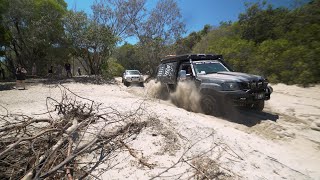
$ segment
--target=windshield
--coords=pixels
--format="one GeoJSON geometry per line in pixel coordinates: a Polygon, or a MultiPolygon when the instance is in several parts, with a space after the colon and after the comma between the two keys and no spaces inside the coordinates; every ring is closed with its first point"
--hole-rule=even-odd
{"type": "Polygon", "coordinates": [[[137,70],[130,70],[132,71],[127,71],[127,74],[130,75],[139,75],[141,73],[137,70]]]}
{"type": "Polygon", "coordinates": [[[194,62],[195,69],[196,73],[199,73],[204,71],[206,74],[215,73],[223,71],[229,71],[223,64],[217,61],[197,61],[199,62],[194,62]]]}

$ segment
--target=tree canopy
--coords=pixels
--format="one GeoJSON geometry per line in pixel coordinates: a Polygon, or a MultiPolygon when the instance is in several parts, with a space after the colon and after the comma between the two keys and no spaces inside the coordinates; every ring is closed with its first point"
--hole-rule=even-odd
{"type": "Polygon", "coordinates": [[[5,10],[1,12],[1,28],[3,32],[1,36],[4,40],[1,48],[5,50],[5,55],[7,63],[8,69],[14,69],[15,64],[20,64],[30,69],[33,63],[36,62],[40,64],[47,64],[52,56],[49,55],[50,49],[57,47],[63,42],[63,38],[64,30],[62,20],[67,10],[65,1],[47,0],[2,0],[0,7],[5,10]]]}
{"type": "Polygon", "coordinates": [[[320,52],[320,0],[303,1],[304,3],[297,5],[292,8],[280,7],[274,7],[264,2],[246,4],[246,11],[240,14],[237,21],[221,22],[219,26],[205,25],[202,30],[185,35],[186,29],[176,0],[159,0],[153,9],[147,8],[147,0],[96,0],[92,6],[92,14],[88,15],[82,11],[67,10],[67,5],[64,0],[1,0],[0,5],[0,62],[6,66],[6,70],[13,72],[15,67],[20,63],[31,71],[32,64],[36,63],[39,68],[39,75],[45,75],[48,67],[60,65],[71,60],[82,67],[89,74],[118,74],[123,69],[136,69],[154,76],[161,58],[170,54],[203,53],[222,54],[225,58],[236,70],[265,76],[272,82],[281,82],[289,84],[305,84],[320,83],[320,62],[318,56],[320,52]],[[137,39],[137,44],[129,44],[124,41],[129,37],[137,39]]]}
{"type": "Polygon", "coordinates": [[[223,22],[219,27],[212,30],[197,43],[192,50],[195,54],[201,52],[222,54],[229,63],[238,71],[244,71],[250,73],[261,74],[268,78],[270,81],[275,83],[280,82],[290,84],[299,84],[306,85],[320,82],[320,61],[318,56],[320,44],[320,18],[320,0],[314,0],[301,6],[291,9],[281,7],[275,8],[264,3],[255,3],[248,6],[246,11],[239,15],[239,20],[232,23],[227,23],[223,22]]]}
{"type": "MultiPolygon", "coordinates": [[[[146,0],[103,0],[95,1],[91,8],[93,13],[92,16],[80,11],[67,10],[67,4],[62,0],[4,0],[0,2],[0,34],[1,44],[0,55],[7,67],[7,70],[14,72],[15,67],[20,64],[27,68],[30,72],[33,64],[36,63],[39,71],[39,75],[45,75],[47,69],[51,66],[60,66],[69,61],[75,66],[75,60],[78,65],[82,65],[83,69],[89,74],[101,74],[113,71],[109,64],[114,65],[118,63],[117,59],[111,58],[112,55],[116,55],[115,47],[120,44],[128,37],[136,37],[139,41],[135,50],[140,55],[135,59],[139,59],[144,66],[144,72],[149,72],[154,73],[158,62],[160,58],[178,38],[180,38],[184,30],[184,26],[178,6],[175,0],[159,0],[155,8],[151,9],[146,9],[146,0]]],[[[134,63],[128,63],[119,59],[125,67],[134,63]]]]}

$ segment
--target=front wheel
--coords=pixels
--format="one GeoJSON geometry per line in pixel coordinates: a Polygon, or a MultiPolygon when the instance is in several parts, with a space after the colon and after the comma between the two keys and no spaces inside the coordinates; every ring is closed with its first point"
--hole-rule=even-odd
{"type": "Polygon", "coordinates": [[[253,106],[251,107],[253,110],[260,111],[260,112],[264,109],[265,103],[265,101],[259,101],[257,102],[251,105],[253,106]]]}
{"type": "Polygon", "coordinates": [[[130,82],[124,81],[124,85],[128,87],[129,85],[130,87],[130,82]]]}
{"type": "Polygon", "coordinates": [[[219,108],[219,104],[218,99],[211,95],[202,95],[200,102],[201,108],[204,113],[208,115],[219,116],[221,116],[221,109],[219,108]]]}

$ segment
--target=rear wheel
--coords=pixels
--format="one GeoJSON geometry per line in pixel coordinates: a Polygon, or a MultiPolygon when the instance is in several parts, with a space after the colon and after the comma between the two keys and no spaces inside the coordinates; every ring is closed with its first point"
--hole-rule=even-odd
{"type": "Polygon", "coordinates": [[[218,99],[211,95],[202,95],[200,102],[201,108],[204,113],[208,115],[219,116],[221,116],[221,108],[220,110],[218,99]]]}
{"type": "Polygon", "coordinates": [[[164,100],[168,100],[170,96],[170,92],[169,92],[166,84],[160,83],[160,87],[156,92],[157,99],[158,98],[164,100]]]}

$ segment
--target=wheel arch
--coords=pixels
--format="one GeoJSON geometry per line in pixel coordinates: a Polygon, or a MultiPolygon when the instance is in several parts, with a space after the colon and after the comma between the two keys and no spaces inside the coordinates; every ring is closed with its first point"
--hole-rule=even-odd
{"type": "Polygon", "coordinates": [[[221,85],[214,83],[201,83],[200,87],[198,88],[200,88],[200,92],[210,92],[210,91],[214,92],[218,92],[222,90],[222,89],[221,85]]]}

